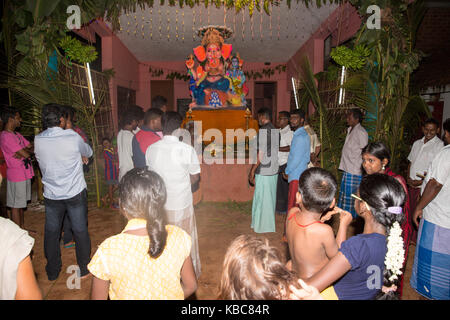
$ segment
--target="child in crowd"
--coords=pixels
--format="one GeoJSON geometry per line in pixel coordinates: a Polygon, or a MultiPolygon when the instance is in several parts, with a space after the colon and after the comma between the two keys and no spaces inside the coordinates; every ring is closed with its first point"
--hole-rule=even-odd
{"type": "Polygon", "coordinates": [[[289,216],[286,225],[286,231],[291,259],[286,266],[295,271],[299,277],[305,279],[311,277],[324,266],[338,253],[338,246],[345,238],[345,234],[343,235],[342,230],[338,231],[337,240],[331,227],[320,220],[322,215],[327,211],[334,207],[337,184],[336,180],[332,174],[321,168],[311,168],[306,170],[300,177],[298,191],[296,197],[296,203],[299,205],[294,207],[288,212],[289,216]]]}
{"type": "Polygon", "coordinates": [[[164,206],[167,197],[165,185],[161,177],[155,172],[145,169],[136,168],[129,171],[122,179],[119,185],[119,201],[121,213],[128,219],[128,223],[122,232],[105,240],[100,246],[88,266],[89,271],[94,275],[91,291],[91,299],[108,299],[108,293],[111,300],[122,299],[133,300],[160,299],[165,300],[184,299],[194,293],[197,287],[197,283],[190,254],[191,244],[190,236],[180,228],[166,224],[164,206]]]}
{"type": "Polygon", "coordinates": [[[102,139],[102,144],[104,148],[103,153],[104,158],[105,162],[104,164],[105,168],[105,180],[108,187],[108,192],[102,199],[105,207],[109,204],[110,208],[118,209],[118,206],[114,198],[114,194],[118,187],[118,163],[117,154],[109,138],[106,137],[102,139]]]}
{"type": "MultiPolygon", "coordinates": [[[[402,209],[406,196],[402,186],[395,178],[382,174],[377,173],[363,177],[357,195],[352,195],[355,199],[355,209],[358,215],[364,219],[364,230],[362,234],[358,234],[343,242],[337,255],[311,278],[304,281],[321,291],[328,287],[328,299],[332,294],[336,298],[344,300],[365,300],[377,298],[382,299],[398,299],[397,285],[404,259],[403,240],[401,236],[402,231],[400,226],[404,216],[402,209]]],[[[351,221],[351,213],[338,209],[332,212],[341,214],[340,225],[345,231],[351,221]]]]}
{"type": "Polygon", "coordinates": [[[277,300],[288,299],[290,294],[289,286],[295,287],[297,294],[294,298],[305,299],[321,299],[320,295],[315,288],[308,286],[296,277],[294,273],[287,269],[281,259],[281,253],[277,248],[270,246],[269,241],[265,238],[263,239],[248,235],[241,235],[234,240],[229,247],[225,256],[219,290],[219,299],[230,300],[277,300]],[[301,284],[300,288],[297,283],[301,284]]]}

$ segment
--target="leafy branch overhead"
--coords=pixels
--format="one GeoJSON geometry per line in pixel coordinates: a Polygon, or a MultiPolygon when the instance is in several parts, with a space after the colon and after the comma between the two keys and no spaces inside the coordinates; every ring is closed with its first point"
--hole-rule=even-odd
{"type": "Polygon", "coordinates": [[[93,46],[84,45],[78,40],[69,36],[66,36],[59,41],[59,45],[64,51],[70,60],[75,61],[81,63],[91,63],[97,59],[98,54],[93,46]]]}
{"type": "Polygon", "coordinates": [[[339,46],[332,49],[330,54],[334,61],[340,65],[353,70],[361,70],[365,66],[367,62],[367,58],[371,55],[371,51],[363,45],[356,45],[353,50],[345,46],[339,46]]]}

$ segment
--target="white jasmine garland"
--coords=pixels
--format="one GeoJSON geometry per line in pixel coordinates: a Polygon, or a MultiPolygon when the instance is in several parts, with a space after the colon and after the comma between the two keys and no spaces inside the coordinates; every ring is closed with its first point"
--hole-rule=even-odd
{"type": "Polygon", "coordinates": [[[385,265],[387,270],[391,271],[391,275],[388,281],[392,281],[398,279],[398,276],[402,274],[401,270],[403,266],[404,258],[404,246],[402,236],[402,230],[398,222],[394,222],[390,230],[389,235],[387,239],[387,253],[385,259],[385,265]]]}

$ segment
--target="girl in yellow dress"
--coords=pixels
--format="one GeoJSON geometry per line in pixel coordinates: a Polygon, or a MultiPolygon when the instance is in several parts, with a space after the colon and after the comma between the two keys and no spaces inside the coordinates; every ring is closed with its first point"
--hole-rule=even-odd
{"type": "Polygon", "coordinates": [[[155,172],[145,169],[135,168],[127,173],[122,179],[119,185],[120,212],[128,219],[128,223],[122,232],[103,241],[88,266],[89,270],[93,275],[91,294],[91,299],[107,299],[108,295],[111,300],[121,299],[132,300],[181,300],[188,297],[196,291],[197,283],[190,254],[191,242],[190,236],[180,228],[166,224],[164,206],[166,199],[166,189],[162,178],[155,172]]]}

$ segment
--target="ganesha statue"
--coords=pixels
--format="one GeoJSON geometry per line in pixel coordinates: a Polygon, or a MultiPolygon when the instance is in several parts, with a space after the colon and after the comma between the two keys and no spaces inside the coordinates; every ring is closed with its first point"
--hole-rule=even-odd
{"type": "Polygon", "coordinates": [[[186,65],[190,78],[190,83],[189,88],[192,98],[191,108],[197,106],[203,106],[213,108],[219,108],[234,105],[242,106],[242,101],[239,95],[239,103],[236,98],[238,93],[234,88],[234,79],[228,75],[226,68],[232,49],[232,45],[224,43],[224,36],[229,35],[230,31],[221,27],[215,27],[209,26],[201,29],[198,33],[202,35],[202,44],[193,50],[194,55],[191,54],[186,61],[186,65]],[[199,65],[195,68],[194,56],[199,65]]]}

